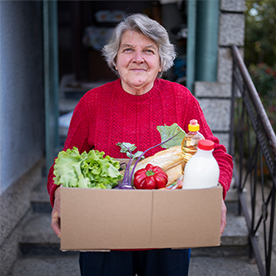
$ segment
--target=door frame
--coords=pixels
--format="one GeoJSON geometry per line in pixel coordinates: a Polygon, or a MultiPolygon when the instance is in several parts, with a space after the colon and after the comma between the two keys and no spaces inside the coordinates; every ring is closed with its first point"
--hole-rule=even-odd
{"type": "Polygon", "coordinates": [[[59,109],[58,98],[59,100],[59,87],[58,64],[58,24],[57,1],[51,1],[43,0],[43,42],[44,64],[44,84],[45,116],[45,139],[46,161],[46,170],[48,171],[53,163],[59,149],[59,129],[58,125],[59,109]]]}

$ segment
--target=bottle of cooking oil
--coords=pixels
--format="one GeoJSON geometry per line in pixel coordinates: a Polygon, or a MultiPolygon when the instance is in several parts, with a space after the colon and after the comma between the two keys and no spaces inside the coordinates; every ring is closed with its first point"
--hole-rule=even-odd
{"type": "Polygon", "coordinates": [[[184,172],[185,166],[186,164],[189,160],[197,151],[198,141],[201,140],[205,139],[203,135],[199,132],[200,127],[197,120],[196,119],[192,119],[191,121],[190,119],[190,124],[188,125],[188,129],[189,131],[184,138],[181,145],[182,153],[184,157],[184,162],[182,168],[182,173],[184,172]]]}

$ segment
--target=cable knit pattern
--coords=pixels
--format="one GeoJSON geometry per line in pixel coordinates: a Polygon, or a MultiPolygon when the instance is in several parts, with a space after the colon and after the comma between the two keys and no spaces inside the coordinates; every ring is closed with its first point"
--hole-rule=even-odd
{"type": "MultiPolygon", "coordinates": [[[[160,79],[156,79],[153,88],[145,94],[138,96],[127,93],[122,89],[120,79],[88,91],[80,100],[74,111],[70,125],[67,139],[65,143],[64,150],[70,148],[77,147],[80,152],[87,151],[94,149],[102,151],[114,158],[126,158],[125,154],[120,153],[120,148],[115,145],[119,142],[128,142],[136,145],[138,150],[143,151],[156,144],[160,143],[160,135],[157,129],[157,125],[171,125],[175,122],[188,133],[188,125],[191,119],[197,119],[200,126],[200,131],[206,139],[209,139],[215,142],[215,148],[213,153],[220,167],[220,176],[219,181],[223,188],[224,199],[231,183],[233,165],[231,156],[227,154],[224,146],[219,144],[219,140],[213,135],[206,121],[198,102],[188,89],[179,84],[160,79]]],[[[49,171],[47,188],[50,196],[52,206],[54,202],[54,192],[57,187],[53,182],[53,165],[49,171]]],[[[146,156],[152,155],[158,151],[163,150],[160,146],[148,152],[146,156]]]]}

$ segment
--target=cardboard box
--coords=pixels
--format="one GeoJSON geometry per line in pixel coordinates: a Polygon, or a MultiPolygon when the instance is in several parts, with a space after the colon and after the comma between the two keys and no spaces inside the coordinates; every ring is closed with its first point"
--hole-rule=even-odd
{"type": "Polygon", "coordinates": [[[220,232],[222,187],[218,186],[213,188],[197,190],[112,190],[69,188],[61,187],[61,250],[68,250],[87,251],[117,249],[185,248],[220,246],[220,232]]]}

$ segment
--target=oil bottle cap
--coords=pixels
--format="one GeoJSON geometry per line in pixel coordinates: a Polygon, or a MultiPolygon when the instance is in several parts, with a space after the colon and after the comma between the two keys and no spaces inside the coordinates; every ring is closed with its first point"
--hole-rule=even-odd
{"type": "Polygon", "coordinates": [[[213,150],[214,148],[214,142],[210,140],[199,140],[198,143],[198,148],[204,150],[213,150]]]}
{"type": "Polygon", "coordinates": [[[188,130],[191,131],[199,131],[200,126],[199,125],[196,119],[192,119],[191,121],[190,119],[190,124],[188,126],[188,130]]]}

